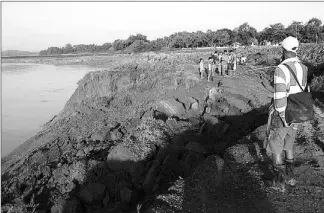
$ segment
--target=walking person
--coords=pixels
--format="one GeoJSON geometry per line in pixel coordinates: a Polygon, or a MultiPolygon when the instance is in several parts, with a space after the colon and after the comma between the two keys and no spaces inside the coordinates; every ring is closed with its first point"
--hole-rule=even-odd
{"type": "Polygon", "coordinates": [[[199,69],[200,75],[200,79],[203,79],[203,74],[205,71],[204,62],[202,58],[200,58],[199,69]]]}
{"type": "Polygon", "coordinates": [[[272,188],[284,192],[286,184],[293,186],[297,183],[294,177],[294,160],[293,149],[298,127],[298,123],[312,119],[313,114],[312,109],[311,97],[309,92],[305,92],[307,81],[307,67],[298,60],[297,55],[297,51],[299,44],[298,40],[293,37],[288,37],[282,41],[282,47],[283,51],[281,64],[277,66],[274,75],[274,95],[273,102],[270,108],[268,128],[270,124],[269,143],[269,147],[272,153],[272,169],[274,176],[272,182],[272,188]],[[301,97],[301,100],[297,101],[299,105],[294,105],[292,100],[301,97]],[[281,155],[284,150],[285,158],[284,161],[281,155]]]}

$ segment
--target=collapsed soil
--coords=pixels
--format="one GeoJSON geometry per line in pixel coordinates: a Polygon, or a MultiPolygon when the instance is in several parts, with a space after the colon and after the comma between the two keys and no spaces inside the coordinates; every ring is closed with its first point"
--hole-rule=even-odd
{"type": "MultiPolygon", "coordinates": [[[[88,74],[80,81],[77,89],[60,113],[45,125],[44,129],[2,160],[2,212],[49,212],[53,213],[84,212],[322,212],[324,208],[324,118],[317,114],[313,121],[303,124],[296,142],[296,173],[298,184],[283,194],[271,190],[268,186],[271,175],[268,170],[268,158],[260,150],[260,145],[264,140],[267,111],[272,95],[271,78],[263,71],[250,70],[255,66],[239,66],[234,77],[224,77],[216,75],[211,83],[198,78],[197,54],[157,54],[149,53],[129,57],[125,56],[116,56],[121,62],[110,65],[112,69],[88,74]]],[[[319,106],[324,102],[322,93],[315,97],[320,101],[319,106]]]]}

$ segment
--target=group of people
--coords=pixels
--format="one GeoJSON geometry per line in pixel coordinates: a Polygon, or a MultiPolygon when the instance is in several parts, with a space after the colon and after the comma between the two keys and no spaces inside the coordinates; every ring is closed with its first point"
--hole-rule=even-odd
{"type": "MultiPolygon", "coordinates": [[[[297,58],[297,51],[299,47],[299,41],[294,37],[288,37],[281,42],[282,50],[282,61],[277,67],[274,73],[274,92],[272,102],[270,107],[266,135],[267,135],[263,150],[269,149],[271,153],[270,168],[272,175],[272,182],[271,187],[276,190],[284,192],[287,185],[293,187],[297,183],[294,172],[294,163],[295,159],[293,150],[298,128],[302,123],[313,119],[313,106],[309,88],[307,85],[307,78],[308,68],[297,58]]],[[[208,59],[208,82],[216,71],[223,76],[227,76],[226,71],[230,77],[233,75],[238,61],[241,65],[243,58],[246,62],[246,57],[237,58],[232,49],[228,52],[224,49],[223,53],[214,52],[208,59]]],[[[202,79],[205,72],[204,61],[200,58],[200,77],[202,79]]]]}
{"type": "MultiPolygon", "coordinates": [[[[224,52],[219,52],[215,51],[208,59],[207,78],[208,81],[211,81],[212,77],[217,73],[218,75],[227,76],[233,76],[236,69],[237,63],[237,59],[236,55],[232,49],[228,51],[226,50],[222,51],[224,52]]],[[[206,69],[204,64],[204,60],[200,57],[200,70],[199,68],[200,74],[200,78],[203,80],[206,69]]]]}

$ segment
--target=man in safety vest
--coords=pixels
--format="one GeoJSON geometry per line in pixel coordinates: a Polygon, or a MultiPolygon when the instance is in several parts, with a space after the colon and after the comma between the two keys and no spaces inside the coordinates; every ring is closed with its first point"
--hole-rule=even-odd
{"type": "Polygon", "coordinates": [[[307,67],[301,63],[297,57],[297,50],[299,46],[299,43],[297,39],[293,37],[288,37],[282,41],[282,62],[277,67],[274,74],[274,92],[273,103],[270,109],[269,116],[271,116],[270,125],[268,125],[270,131],[269,136],[269,147],[272,153],[273,172],[274,176],[272,187],[277,190],[285,191],[285,184],[292,185],[292,186],[296,184],[296,180],[294,178],[294,163],[293,146],[296,136],[298,124],[292,123],[287,123],[285,117],[285,112],[287,105],[287,97],[291,94],[301,93],[302,91],[295,79],[291,74],[288,67],[290,67],[297,77],[297,79],[303,89],[305,89],[307,82],[307,67]],[[285,153],[285,159],[284,162],[281,156],[283,150],[285,153]]]}

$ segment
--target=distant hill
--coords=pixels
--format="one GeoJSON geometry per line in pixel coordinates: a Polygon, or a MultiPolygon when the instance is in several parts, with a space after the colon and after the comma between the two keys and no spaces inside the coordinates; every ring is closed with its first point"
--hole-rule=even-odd
{"type": "Polygon", "coordinates": [[[39,52],[30,52],[26,51],[12,50],[5,50],[7,51],[2,51],[2,57],[6,57],[21,56],[39,55],[39,52]]]}

